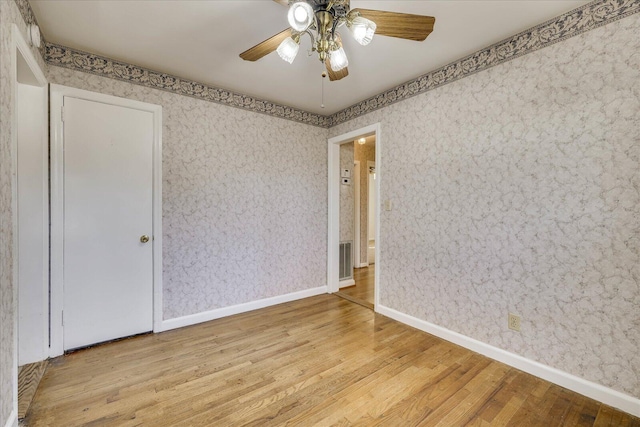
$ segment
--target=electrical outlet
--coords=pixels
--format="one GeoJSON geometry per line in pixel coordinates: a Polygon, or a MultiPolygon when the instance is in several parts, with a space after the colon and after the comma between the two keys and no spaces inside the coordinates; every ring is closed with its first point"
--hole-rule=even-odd
{"type": "Polygon", "coordinates": [[[520,330],[521,319],[520,316],[514,315],[516,314],[509,313],[508,316],[508,328],[519,332],[520,330]]]}

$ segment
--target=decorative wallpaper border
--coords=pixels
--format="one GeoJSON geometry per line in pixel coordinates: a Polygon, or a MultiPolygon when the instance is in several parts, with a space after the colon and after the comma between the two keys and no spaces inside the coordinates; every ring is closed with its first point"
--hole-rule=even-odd
{"type": "MultiPolygon", "coordinates": [[[[324,116],[189,80],[63,46],[46,42],[43,56],[49,64],[130,82],[136,84],[265,114],[325,128],[334,126],[473,74],[631,15],[640,12],[640,0],[595,0],[587,4],[504,40],[436,70],[423,75],[353,105],[332,115],[324,116]]],[[[36,22],[34,14],[27,0],[15,0],[27,23],[36,22]]]]}
{"type": "Polygon", "coordinates": [[[105,57],[50,43],[46,43],[46,55],[45,60],[50,64],[125,81],[136,84],[222,104],[321,127],[328,127],[329,117],[255,98],[250,96],[192,81],[168,74],[147,69],[105,57]]]}
{"type": "Polygon", "coordinates": [[[332,115],[330,127],[337,125],[384,107],[428,91],[548,46],[631,15],[640,12],[640,0],[596,0],[490,46],[432,72],[425,74],[365,100],[332,115]]]}

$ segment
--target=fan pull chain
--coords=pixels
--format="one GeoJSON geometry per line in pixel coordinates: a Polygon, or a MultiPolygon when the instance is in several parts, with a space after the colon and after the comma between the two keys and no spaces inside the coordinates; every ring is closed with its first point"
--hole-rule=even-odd
{"type": "Polygon", "coordinates": [[[322,91],[321,104],[321,108],[325,108],[324,101],[324,81],[326,77],[327,74],[326,71],[323,71],[322,74],[322,91]]]}

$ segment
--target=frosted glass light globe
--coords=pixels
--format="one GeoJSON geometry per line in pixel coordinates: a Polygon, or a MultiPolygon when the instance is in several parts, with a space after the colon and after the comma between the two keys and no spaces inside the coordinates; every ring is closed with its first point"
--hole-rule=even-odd
{"type": "Polygon", "coordinates": [[[344,50],[341,46],[339,49],[330,52],[330,65],[332,70],[336,72],[341,70],[348,66],[348,60],[344,50]]]}
{"type": "Polygon", "coordinates": [[[295,58],[299,50],[299,44],[291,37],[287,37],[289,38],[284,39],[278,47],[277,52],[280,57],[287,62],[291,64],[295,58]]]}
{"type": "Polygon", "coordinates": [[[312,22],[313,22],[314,14],[312,7],[304,1],[298,1],[291,5],[287,16],[289,24],[294,31],[302,32],[308,29],[312,22]]]}
{"type": "Polygon", "coordinates": [[[352,20],[347,23],[348,28],[350,29],[354,38],[358,43],[362,45],[366,45],[370,43],[372,39],[376,29],[376,24],[372,21],[363,17],[359,16],[352,20]]]}

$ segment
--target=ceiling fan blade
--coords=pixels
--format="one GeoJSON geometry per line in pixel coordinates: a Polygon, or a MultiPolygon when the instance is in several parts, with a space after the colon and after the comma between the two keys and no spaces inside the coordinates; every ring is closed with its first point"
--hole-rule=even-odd
{"type": "Polygon", "coordinates": [[[419,41],[423,41],[433,30],[435,18],[430,16],[391,12],[366,9],[352,9],[359,12],[362,16],[375,22],[377,27],[375,34],[419,41]]]}
{"type": "Polygon", "coordinates": [[[347,76],[348,74],[348,68],[346,67],[341,70],[336,72],[331,69],[329,58],[325,59],[325,64],[326,68],[329,78],[330,81],[336,81],[341,79],[347,76]]]}
{"type": "Polygon", "coordinates": [[[273,0],[274,2],[279,3],[279,4],[284,6],[287,7],[289,6],[289,1],[287,0],[273,0]]]}
{"type": "Polygon", "coordinates": [[[255,61],[276,50],[281,42],[286,38],[291,36],[291,29],[289,28],[256,45],[240,54],[239,56],[243,59],[249,61],[255,61]]]}

